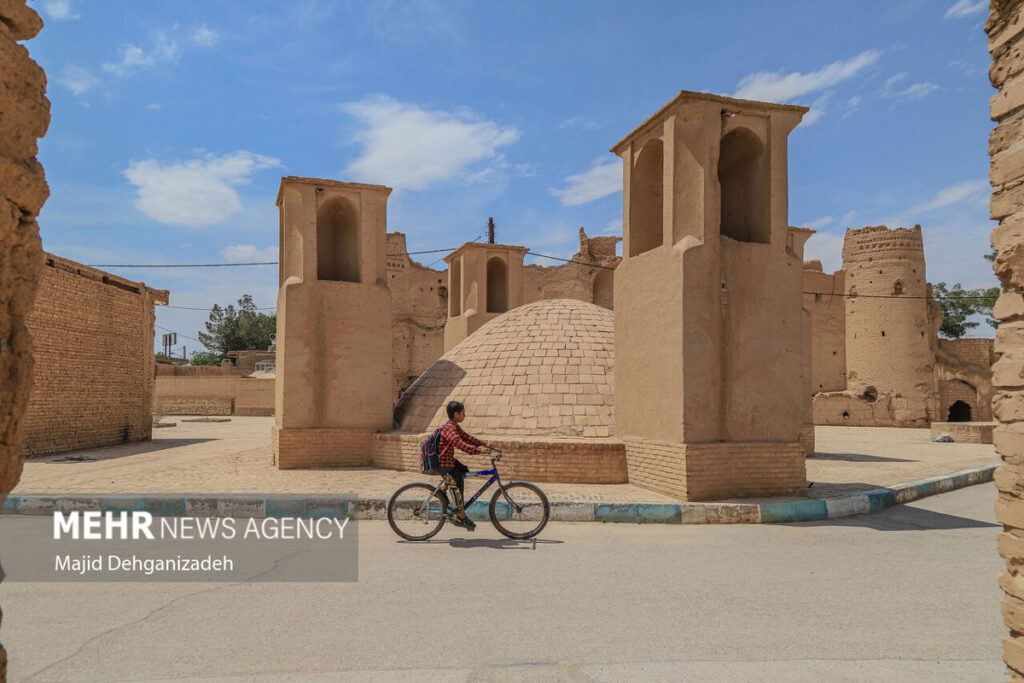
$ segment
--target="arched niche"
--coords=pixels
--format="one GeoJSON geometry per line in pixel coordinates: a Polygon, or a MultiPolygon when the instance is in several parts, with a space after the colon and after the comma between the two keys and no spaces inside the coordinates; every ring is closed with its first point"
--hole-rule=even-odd
{"type": "Polygon", "coordinates": [[[461,270],[461,256],[453,261],[449,270],[450,316],[455,317],[461,315],[461,281],[462,277],[461,270]]]}
{"type": "Polygon", "coordinates": [[[663,244],[663,143],[659,138],[648,142],[637,156],[630,179],[629,226],[629,256],[636,256],[663,244]]]}
{"type": "Polygon", "coordinates": [[[594,279],[593,286],[593,303],[608,309],[613,309],[614,281],[614,271],[609,269],[599,269],[594,279]]]}
{"type": "Polygon", "coordinates": [[[504,260],[500,257],[492,257],[487,262],[486,271],[487,275],[486,304],[487,313],[505,313],[508,309],[508,269],[504,260]]]}
{"type": "Polygon", "coordinates": [[[761,243],[770,243],[769,188],[769,171],[765,146],[755,134],[746,128],[735,128],[721,139],[718,172],[720,188],[721,217],[720,234],[738,241],[761,243]]]}
{"type": "Polygon", "coordinates": [[[325,201],[317,211],[316,233],[317,239],[317,280],[356,282],[360,282],[360,229],[358,212],[355,206],[347,199],[336,197],[325,201]]]}
{"type": "Polygon", "coordinates": [[[673,201],[675,207],[672,230],[672,240],[675,245],[688,235],[703,239],[705,216],[705,169],[699,158],[703,140],[703,127],[700,114],[690,106],[683,106],[676,116],[675,127],[673,201]]]}

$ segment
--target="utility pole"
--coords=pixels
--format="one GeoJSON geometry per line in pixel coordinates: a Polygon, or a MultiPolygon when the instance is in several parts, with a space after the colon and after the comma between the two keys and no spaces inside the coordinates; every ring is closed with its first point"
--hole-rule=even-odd
{"type": "Polygon", "coordinates": [[[488,243],[495,244],[495,225],[493,217],[489,217],[488,222],[488,243]]]}

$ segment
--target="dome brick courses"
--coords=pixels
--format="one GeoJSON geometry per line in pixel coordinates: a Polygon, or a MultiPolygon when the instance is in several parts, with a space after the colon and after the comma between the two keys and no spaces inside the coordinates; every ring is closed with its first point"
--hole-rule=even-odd
{"type": "Polygon", "coordinates": [[[522,437],[605,438],[614,436],[613,311],[596,305],[567,298],[528,303],[492,320],[440,358],[403,394],[395,410],[395,427],[404,432],[423,433],[441,425],[447,418],[444,408],[451,399],[465,402],[467,415],[463,426],[468,432],[494,437],[522,437]]]}

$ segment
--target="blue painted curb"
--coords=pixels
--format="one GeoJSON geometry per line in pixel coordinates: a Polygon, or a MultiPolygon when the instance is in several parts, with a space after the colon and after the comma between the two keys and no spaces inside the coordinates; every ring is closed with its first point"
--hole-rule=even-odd
{"type": "MultiPolygon", "coordinates": [[[[791,523],[824,520],[878,512],[892,506],[968,486],[993,481],[996,464],[908,482],[841,497],[758,503],[613,503],[551,502],[551,520],[656,524],[791,523]]],[[[46,515],[56,511],[95,509],[117,511],[146,511],[156,516],[237,517],[349,517],[367,520],[386,520],[387,499],[361,499],[345,494],[324,494],[265,496],[249,494],[227,495],[153,495],[131,496],[70,494],[65,496],[51,495],[10,495],[0,501],[0,515],[46,515]]],[[[475,502],[467,511],[472,519],[485,522],[489,518],[487,502],[475,502]]],[[[499,516],[505,511],[499,506],[499,516]]]]}

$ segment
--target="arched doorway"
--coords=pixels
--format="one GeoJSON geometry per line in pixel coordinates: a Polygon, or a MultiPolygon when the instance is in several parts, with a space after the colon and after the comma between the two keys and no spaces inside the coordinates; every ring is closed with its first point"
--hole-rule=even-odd
{"type": "Polygon", "coordinates": [[[950,422],[970,422],[972,419],[972,410],[969,404],[961,400],[957,400],[949,407],[948,420],[950,422]]]}

